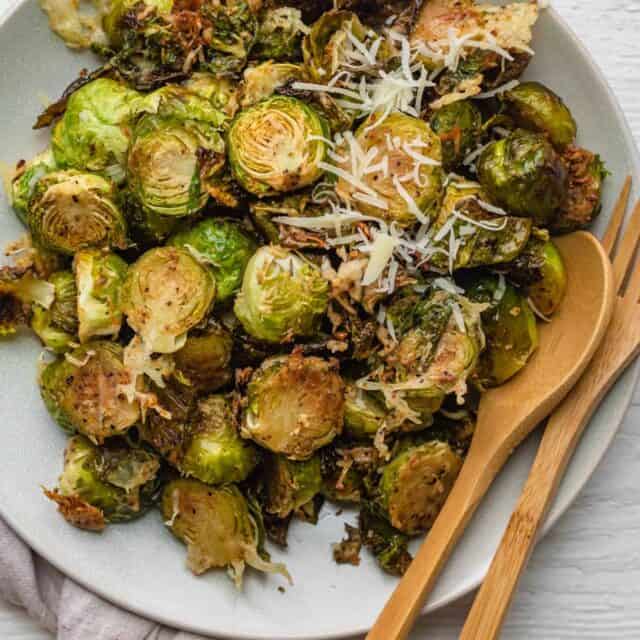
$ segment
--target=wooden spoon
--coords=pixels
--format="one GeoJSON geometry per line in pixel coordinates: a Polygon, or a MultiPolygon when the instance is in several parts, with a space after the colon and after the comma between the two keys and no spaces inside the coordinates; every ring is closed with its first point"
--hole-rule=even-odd
{"type": "Polygon", "coordinates": [[[568,284],[565,298],[553,321],[540,327],[538,351],[521,373],[503,386],[489,391],[482,396],[474,438],[461,472],[442,510],[418,553],[367,636],[367,640],[398,640],[406,638],[441,570],[479,503],[515,448],[554,410],[576,383],[591,360],[604,336],[613,312],[615,297],[614,275],[608,256],[598,240],[587,232],[578,232],[558,239],[557,244],[567,267],[568,284]]]}

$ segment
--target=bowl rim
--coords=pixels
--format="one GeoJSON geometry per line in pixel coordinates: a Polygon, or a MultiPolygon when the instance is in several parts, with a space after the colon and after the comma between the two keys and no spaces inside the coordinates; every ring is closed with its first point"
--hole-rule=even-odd
{"type": "MultiPolygon", "coordinates": [[[[640,153],[627,118],[604,73],[585,45],[555,8],[548,6],[544,10],[561,30],[563,37],[568,39],[579,52],[608,100],[608,106],[616,112],[624,134],[625,151],[631,161],[631,173],[634,178],[640,177],[640,153]]],[[[175,620],[145,611],[143,607],[124,599],[93,584],[75,569],[64,568],[41,544],[18,526],[11,514],[0,509],[0,513],[9,526],[32,549],[63,574],[96,595],[117,606],[142,617],[176,629],[175,620]]],[[[540,539],[547,535],[575,501],[589,481],[609,449],[621,426],[631,404],[640,375],[640,360],[630,367],[629,372],[632,383],[616,408],[615,427],[605,440],[600,454],[594,457],[587,469],[583,480],[563,501],[555,500],[542,528],[540,539]]],[[[485,565],[477,570],[447,595],[428,603],[421,612],[421,617],[440,609],[458,600],[479,587],[488,571],[491,559],[485,565]]],[[[191,626],[180,626],[183,631],[208,636],[214,636],[231,640],[258,640],[253,633],[206,630],[197,625],[191,626]]],[[[335,632],[304,636],[304,640],[338,640],[366,634],[370,629],[366,626],[335,632]]],[[[5,24],[28,0],[9,0],[9,4],[0,14],[0,31],[5,24]]],[[[260,636],[259,640],[301,640],[301,636],[286,634],[275,636],[260,636]]],[[[637,195],[638,185],[635,179],[631,193],[637,195]]]]}

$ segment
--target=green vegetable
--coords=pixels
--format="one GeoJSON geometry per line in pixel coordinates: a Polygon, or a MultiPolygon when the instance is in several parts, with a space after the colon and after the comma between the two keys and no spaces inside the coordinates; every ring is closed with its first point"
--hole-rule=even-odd
{"type": "Polygon", "coordinates": [[[547,134],[553,145],[559,148],[563,148],[573,143],[577,133],[576,123],[570,111],[559,96],[543,85],[537,82],[525,82],[520,84],[513,89],[503,94],[509,112],[514,118],[519,126],[533,131],[537,131],[547,134]]]}
{"type": "Polygon", "coordinates": [[[77,307],[78,295],[74,275],[69,271],[62,271],[52,274],[47,281],[54,287],[54,301],[48,309],[35,303],[32,309],[31,327],[46,347],[59,354],[63,353],[72,348],[73,343],[77,343],[78,323],[78,311],[77,307]]]}
{"type": "Polygon", "coordinates": [[[267,61],[255,66],[248,67],[244,70],[241,88],[241,107],[246,108],[274,95],[279,88],[284,86],[291,82],[302,80],[304,73],[304,68],[297,64],[267,61]]]}
{"type": "Polygon", "coordinates": [[[310,185],[322,175],[323,171],[317,164],[324,160],[327,146],[324,140],[330,135],[328,126],[323,117],[311,106],[296,98],[284,96],[273,96],[243,110],[237,115],[230,127],[227,138],[229,160],[234,177],[244,189],[260,197],[290,191],[310,185]]]}
{"type": "Polygon", "coordinates": [[[72,256],[78,250],[90,248],[104,249],[113,248],[127,248],[127,227],[122,213],[117,203],[117,194],[114,183],[96,175],[72,170],[52,172],[42,177],[37,184],[30,202],[27,214],[27,223],[35,240],[46,248],[72,256]]]}
{"type": "Polygon", "coordinates": [[[189,426],[184,452],[178,466],[183,475],[193,477],[208,484],[222,484],[244,481],[258,464],[258,453],[253,444],[241,438],[236,425],[230,399],[224,396],[210,396],[199,401],[196,416],[189,426]]]}
{"type": "Polygon", "coordinates": [[[493,201],[506,209],[510,214],[532,218],[535,224],[544,226],[552,222],[555,214],[567,195],[566,170],[558,154],[543,135],[522,130],[517,130],[507,137],[491,144],[484,150],[478,162],[478,177],[483,188],[493,201]]]}
{"type": "Polygon", "coordinates": [[[314,451],[330,443],[342,431],[344,411],[344,383],[331,363],[316,357],[304,357],[298,353],[266,360],[253,375],[248,387],[248,405],[244,413],[242,425],[242,436],[252,439],[261,446],[275,453],[281,453],[293,460],[305,460],[311,457],[314,451]]]}
{"type": "Polygon", "coordinates": [[[123,316],[120,304],[121,291],[128,269],[127,263],[115,254],[84,250],[75,254],[73,265],[77,289],[77,312],[80,342],[85,343],[92,337],[117,336],[121,328],[123,316]]]}
{"type": "Polygon", "coordinates": [[[487,308],[482,313],[482,324],[486,339],[486,348],[481,356],[476,374],[477,380],[482,388],[489,388],[502,385],[520,371],[526,364],[538,347],[538,337],[536,319],[525,297],[511,285],[495,277],[485,276],[475,283],[468,292],[470,299],[481,304],[486,304],[487,308]]]}
{"type": "Polygon", "coordinates": [[[150,350],[160,353],[173,353],[185,345],[187,331],[201,322],[207,314],[215,297],[216,283],[213,274],[187,251],[174,247],[160,247],[146,252],[129,268],[122,292],[122,308],[128,323],[142,338],[150,350]]]}
{"type": "Polygon", "coordinates": [[[301,47],[302,39],[309,29],[302,20],[301,10],[291,7],[280,7],[275,9],[268,9],[262,17],[258,31],[257,38],[252,51],[252,55],[259,59],[280,61],[299,60],[302,56],[301,47]]]}
{"type": "Polygon", "coordinates": [[[94,445],[84,436],[74,436],[69,441],[65,451],[64,470],[59,479],[59,485],[56,491],[46,494],[59,504],[59,510],[70,523],[81,528],[100,530],[107,523],[128,521],[141,515],[153,504],[159,491],[160,479],[159,475],[160,461],[156,456],[142,449],[132,449],[119,442],[112,442],[99,447],[94,445]]]}
{"type": "Polygon", "coordinates": [[[298,462],[289,460],[282,455],[272,455],[267,458],[264,474],[265,486],[265,511],[280,518],[285,518],[312,501],[322,488],[322,481],[320,460],[317,455],[308,460],[298,462]]]}
{"type": "Polygon", "coordinates": [[[234,311],[247,333],[256,338],[268,342],[277,343],[299,336],[303,337],[312,336],[317,332],[320,320],[327,308],[329,286],[318,268],[301,256],[277,246],[269,246],[258,249],[246,267],[241,290],[235,300],[234,311]]]}
{"type": "Polygon", "coordinates": [[[129,400],[123,390],[132,385],[131,373],[123,365],[123,349],[119,344],[105,341],[95,341],[76,348],[65,356],[46,365],[40,375],[40,389],[45,404],[55,421],[65,430],[72,433],[77,431],[100,445],[105,439],[122,434],[137,422],[140,416],[140,409],[137,399],[129,400]]]}
{"type": "Polygon", "coordinates": [[[36,156],[31,160],[19,166],[16,170],[11,182],[11,190],[10,197],[11,203],[16,214],[21,221],[26,224],[27,220],[27,216],[28,206],[39,180],[45,175],[56,169],[56,164],[51,149],[47,148],[46,150],[36,156]]]}
{"type": "Polygon", "coordinates": [[[215,299],[219,302],[224,302],[233,296],[240,288],[246,267],[257,246],[254,239],[235,221],[209,218],[200,222],[190,229],[174,235],[169,241],[170,245],[181,247],[193,252],[194,256],[208,265],[214,275],[217,287],[215,299]]]}
{"type": "Polygon", "coordinates": [[[392,526],[409,535],[415,535],[428,530],[432,526],[452,487],[462,466],[462,459],[446,442],[432,441],[418,446],[409,448],[398,455],[383,469],[379,485],[380,501],[392,526]]]}
{"type": "Polygon", "coordinates": [[[482,134],[482,116],[480,111],[471,100],[461,100],[445,106],[435,111],[430,120],[431,129],[439,136],[441,142],[443,163],[445,169],[452,170],[458,167],[469,153],[474,150],[482,134]]]}
{"type": "Polygon", "coordinates": [[[345,394],[344,425],[345,434],[356,439],[364,439],[373,438],[384,424],[388,414],[384,406],[371,394],[358,388],[354,383],[347,383],[345,394]]]}
{"type": "Polygon", "coordinates": [[[242,585],[242,578],[246,565],[267,573],[279,573],[291,580],[284,565],[271,563],[262,548],[263,528],[258,514],[251,511],[251,507],[235,485],[215,488],[196,481],[183,479],[170,482],[164,489],[162,500],[162,511],[165,522],[175,536],[187,545],[187,565],[194,574],[199,575],[213,568],[225,568],[239,589],[242,585]]]}

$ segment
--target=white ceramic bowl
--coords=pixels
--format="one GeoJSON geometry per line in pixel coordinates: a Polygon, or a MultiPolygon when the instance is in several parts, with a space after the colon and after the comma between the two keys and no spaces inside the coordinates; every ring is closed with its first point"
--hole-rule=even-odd
{"type": "MultiPolygon", "coordinates": [[[[102,536],[85,533],[68,526],[42,494],[39,485],[53,486],[60,471],[65,437],[46,413],[35,382],[36,360],[40,350],[37,340],[26,333],[0,346],[0,408],[2,439],[0,450],[0,512],[32,547],[79,583],[119,605],[172,626],[225,638],[310,640],[342,637],[364,631],[372,623],[397,581],[383,574],[365,551],[360,568],[333,564],[330,544],[342,537],[342,521],[355,518],[353,512],[337,517],[327,509],[317,527],[297,523],[292,527],[288,553],[273,552],[276,559],[287,563],[296,585],[279,593],[280,579],[249,572],[243,593],[236,592],[230,580],[220,571],[196,579],[185,568],[185,548],[164,530],[159,514],[154,512],[134,523],[110,527],[102,536]]],[[[93,68],[97,61],[88,54],[72,53],[50,31],[36,1],[28,0],[0,23],[0,160],[7,163],[32,156],[47,144],[48,131],[32,132],[30,128],[42,106],[40,96],[57,97],[82,67],[93,68]]],[[[640,164],[629,129],[613,95],[584,48],[554,11],[545,11],[536,29],[534,48],[538,51],[526,76],[544,81],[566,98],[580,126],[580,142],[603,155],[613,176],[607,183],[603,214],[596,225],[596,232],[604,230],[611,206],[627,173],[640,177],[640,164]]],[[[484,575],[532,461],[537,441],[535,435],[518,450],[485,500],[443,574],[426,610],[436,609],[475,588],[484,575]]],[[[639,371],[637,365],[623,377],[595,415],[570,467],[547,525],[547,530],[569,506],[602,458],[624,417],[639,371]]],[[[17,237],[23,230],[4,201],[0,202],[0,244],[17,237]]]]}

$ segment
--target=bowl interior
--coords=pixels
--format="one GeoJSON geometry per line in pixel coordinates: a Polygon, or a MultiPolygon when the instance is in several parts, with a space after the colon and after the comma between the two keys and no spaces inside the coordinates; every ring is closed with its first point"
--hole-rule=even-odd
{"type": "MultiPolygon", "coordinates": [[[[297,523],[293,526],[287,553],[273,552],[275,559],[286,562],[296,584],[280,593],[280,579],[248,573],[244,592],[239,594],[221,571],[196,579],[185,569],[185,549],[163,529],[159,514],[154,513],[132,524],[111,527],[102,535],[85,534],[68,526],[41,494],[40,485],[53,486],[60,471],[65,438],[46,413],[36,386],[36,362],[40,349],[36,339],[26,333],[1,345],[0,378],[0,414],[5,435],[0,453],[0,510],[13,527],[39,552],[74,579],[117,604],[170,625],[223,637],[252,639],[281,638],[302,639],[340,637],[360,632],[369,626],[395,586],[395,580],[384,575],[364,551],[360,568],[334,565],[330,545],[343,536],[342,521],[353,521],[356,515],[348,511],[339,516],[329,507],[317,527],[297,523]]],[[[1,162],[12,164],[19,158],[29,158],[47,145],[48,131],[32,132],[31,127],[42,106],[43,95],[54,100],[83,67],[94,68],[98,62],[90,55],[71,52],[49,30],[36,2],[26,2],[0,26],[0,100],[1,162]]],[[[635,149],[623,117],[604,81],[587,54],[552,10],[547,11],[537,27],[534,46],[537,53],[526,77],[542,80],[565,98],[580,125],[580,142],[603,155],[612,174],[607,184],[604,211],[595,228],[601,234],[611,207],[626,174],[640,175],[635,149]]],[[[484,574],[533,459],[537,439],[535,435],[519,449],[497,481],[457,549],[428,605],[432,610],[475,587],[484,574]]],[[[629,372],[618,384],[597,413],[570,468],[551,516],[551,523],[568,507],[605,452],[628,406],[638,369],[629,372]]],[[[4,244],[24,232],[4,200],[0,204],[0,242],[4,244]]]]}

